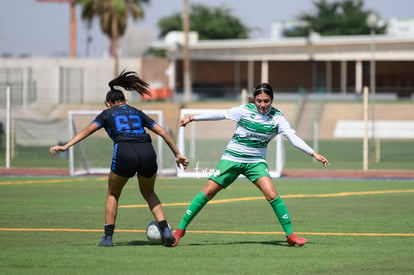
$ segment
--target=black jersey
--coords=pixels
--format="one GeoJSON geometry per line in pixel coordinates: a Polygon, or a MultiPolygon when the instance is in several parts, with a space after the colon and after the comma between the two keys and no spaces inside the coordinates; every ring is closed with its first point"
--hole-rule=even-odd
{"type": "Polygon", "coordinates": [[[151,136],[145,131],[144,127],[151,129],[156,123],[156,122],[140,110],[126,104],[121,104],[105,110],[98,115],[93,122],[97,124],[101,128],[103,127],[106,131],[111,139],[116,143],[123,141],[133,141],[141,143],[151,143],[151,136]]]}

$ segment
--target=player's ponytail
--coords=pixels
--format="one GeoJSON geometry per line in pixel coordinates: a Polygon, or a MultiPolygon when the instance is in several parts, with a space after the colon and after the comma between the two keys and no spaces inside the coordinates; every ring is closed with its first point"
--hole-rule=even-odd
{"type": "Polygon", "coordinates": [[[112,80],[108,83],[110,90],[106,96],[106,101],[109,102],[125,101],[125,97],[122,91],[115,88],[115,86],[121,87],[128,91],[135,91],[141,95],[148,94],[146,95],[151,95],[149,89],[149,84],[142,80],[135,72],[123,70],[119,76],[112,80]]]}
{"type": "Polygon", "coordinates": [[[144,81],[134,72],[130,71],[124,71],[126,70],[122,71],[118,77],[112,80],[108,83],[109,86],[113,91],[115,86],[119,86],[129,91],[135,91],[142,95],[146,94],[149,95],[151,94],[149,90],[148,91],[149,85],[149,84],[144,81]]]}

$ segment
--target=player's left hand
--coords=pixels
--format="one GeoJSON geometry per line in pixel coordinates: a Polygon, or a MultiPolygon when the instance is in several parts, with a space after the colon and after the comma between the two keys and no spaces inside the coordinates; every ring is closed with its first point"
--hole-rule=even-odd
{"type": "Polygon", "coordinates": [[[325,167],[329,166],[330,164],[328,160],[323,156],[315,152],[312,155],[315,159],[321,162],[322,162],[322,163],[324,166],[325,167]]]}
{"type": "Polygon", "coordinates": [[[186,169],[187,165],[188,167],[189,162],[187,158],[185,156],[181,155],[177,155],[176,160],[176,162],[178,166],[183,168],[186,169]]]}
{"type": "Polygon", "coordinates": [[[49,151],[51,155],[55,156],[56,155],[60,152],[66,151],[65,147],[63,146],[55,145],[57,146],[54,146],[50,147],[49,151]]]}

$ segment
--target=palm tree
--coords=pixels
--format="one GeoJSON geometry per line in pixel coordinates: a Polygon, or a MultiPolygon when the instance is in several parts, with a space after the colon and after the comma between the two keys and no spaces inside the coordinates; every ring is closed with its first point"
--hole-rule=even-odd
{"type": "Polygon", "coordinates": [[[75,0],[82,5],[82,19],[87,21],[90,27],[94,17],[99,17],[101,29],[109,38],[111,43],[111,53],[114,58],[114,73],[117,77],[119,70],[118,44],[120,39],[124,34],[127,27],[127,19],[130,14],[135,21],[144,16],[144,12],[141,6],[141,4],[150,2],[150,0],[75,0]]]}

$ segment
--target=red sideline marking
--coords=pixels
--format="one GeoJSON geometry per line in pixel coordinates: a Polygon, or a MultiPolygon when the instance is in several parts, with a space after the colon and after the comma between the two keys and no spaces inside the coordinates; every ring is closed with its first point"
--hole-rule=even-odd
{"type": "Polygon", "coordinates": [[[58,179],[52,179],[46,180],[48,179],[34,180],[30,180],[14,181],[10,181],[0,182],[0,185],[5,185],[24,184],[42,184],[55,183],[74,182],[96,181],[98,181],[106,180],[106,178],[98,177],[100,178],[78,178],[58,179]]]}

